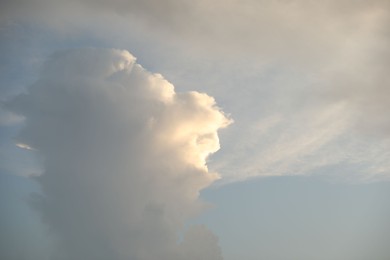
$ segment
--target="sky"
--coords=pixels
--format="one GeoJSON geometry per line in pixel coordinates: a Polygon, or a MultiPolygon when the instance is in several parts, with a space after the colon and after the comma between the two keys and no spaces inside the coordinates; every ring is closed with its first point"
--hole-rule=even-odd
{"type": "Polygon", "coordinates": [[[176,0],[117,0],[111,1],[63,0],[5,1],[0,5],[0,258],[6,260],[108,260],[183,260],[238,260],[283,260],[288,259],[311,260],[386,260],[390,258],[390,121],[388,116],[390,91],[389,71],[390,67],[390,2],[386,0],[269,0],[180,1],[176,0]]]}

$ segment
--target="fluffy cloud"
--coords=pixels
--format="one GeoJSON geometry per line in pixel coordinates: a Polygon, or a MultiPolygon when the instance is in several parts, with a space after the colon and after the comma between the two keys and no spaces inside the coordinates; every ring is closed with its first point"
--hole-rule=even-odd
{"type": "Polygon", "coordinates": [[[206,158],[219,149],[217,130],[228,125],[230,121],[215,104],[214,99],[206,94],[195,92],[176,93],[173,86],[159,74],[152,74],[140,66],[129,52],[110,49],[78,49],[55,53],[46,64],[38,81],[28,89],[28,93],[20,94],[9,104],[10,108],[25,117],[25,124],[17,141],[33,148],[44,157],[43,174],[35,179],[42,187],[42,195],[33,199],[33,206],[40,211],[44,221],[58,237],[59,248],[53,259],[148,259],[222,259],[215,235],[203,227],[193,227],[185,234],[182,242],[178,244],[178,235],[187,219],[200,212],[205,204],[198,199],[199,191],[219,178],[217,173],[209,172],[206,165],[206,158]]]}

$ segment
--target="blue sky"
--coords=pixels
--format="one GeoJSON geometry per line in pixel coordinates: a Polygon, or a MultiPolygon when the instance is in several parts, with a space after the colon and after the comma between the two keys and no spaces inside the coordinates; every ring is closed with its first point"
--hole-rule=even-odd
{"type": "Polygon", "coordinates": [[[206,223],[220,236],[220,242],[227,260],[240,258],[251,259],[363,259],[369,258],[386,259],[389,254],[387,245],[389,225],[388,221],[390,210],[387,201],[389,194],[389,183],[380,183],[364,185],[349,185],[328,182],[320,178],[306,177],[275,177],[255,181],[235,184],[226,186],[217,190],[208,190],[204,192],[204,197],[215,205],[213,209],[205,213],[199,221],[206,223]]]}
{"type": "Polygon", "coordinates": [[[0,14],[0,155],[1,229],[2,259],[130,259],[239,259],[344,259],[388,259],[390,252],[386,243],[389,239],[390,122],[387,114],[389,110],[389,5],[387,1],[328,0],[317,3],[304,0],[282,1],[152,1],[56,1],[34,0],[2,3],[0,14]]]}

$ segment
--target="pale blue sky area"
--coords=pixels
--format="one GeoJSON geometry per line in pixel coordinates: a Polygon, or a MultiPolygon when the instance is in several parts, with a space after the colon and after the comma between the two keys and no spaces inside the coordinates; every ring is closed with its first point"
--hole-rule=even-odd
{"type": "Polygon", "coordinates": [[[389,242],[390,238],[390,205],[387,201],[390,197],[390,183],[375,183],[360,185],[354,185],[330,182],[316,177],[274,177],[233,184],[204,191],[201,196],[206,200],[214,204],[214,208],[206,212],[196,222],[206,223],[219,237],[225,259],[230,260],[238,259],[255,260],[261,259],[274,260],[294,259],[305,260],[315,259],[322,260],[358,260],[371,259],[386,260],[390,254],[389,242]]]}
{"type": "Polygon", "coordinates": [[[47,259],[48,255],[48,238],[46,232],[49,230],[40,223],[42,223],[37,212],[31,210],[29,202],[33,193],[39,192],[39,187],[36,183],[27,178],[6,173],[0,172],[0,234],[0,250],[4,259],[47,259]]]}

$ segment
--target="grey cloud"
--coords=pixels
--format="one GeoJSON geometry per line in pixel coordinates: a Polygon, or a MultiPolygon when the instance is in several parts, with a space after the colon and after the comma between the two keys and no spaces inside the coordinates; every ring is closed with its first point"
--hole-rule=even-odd
{"type": "Polygon", "coordinates": [[[219,149],[218,129],[227,126],[230,122],[215,104],[215,100],[208,95],[196,92],[176,93],[172,85],[159,74],[153,74],[143,69],[128,51],[97,49],[81,49],[55,53],[47,63],[38,81],[28,89],[28,93],[19,95],[8,105],[10,109],[25,116],[25,124],[18,138],[19,141],[34,148],[44,157],[43,174],[36,178],[42,189],[42,196],[35,197],[32,202],[34,206],[41,214],[43,220],[58,237],[59,249],[52,258],[57,259],[198,259],[198,254],[204,259],[221,259],[217,238],[203,227],[193,227],[182,243],[177,244],[178,234],[184,226],[184,222],[201,211],[205,204],[198,197],[200,191],[218,178],[218,174],[208,171],[205,158],[219,149]]]}

